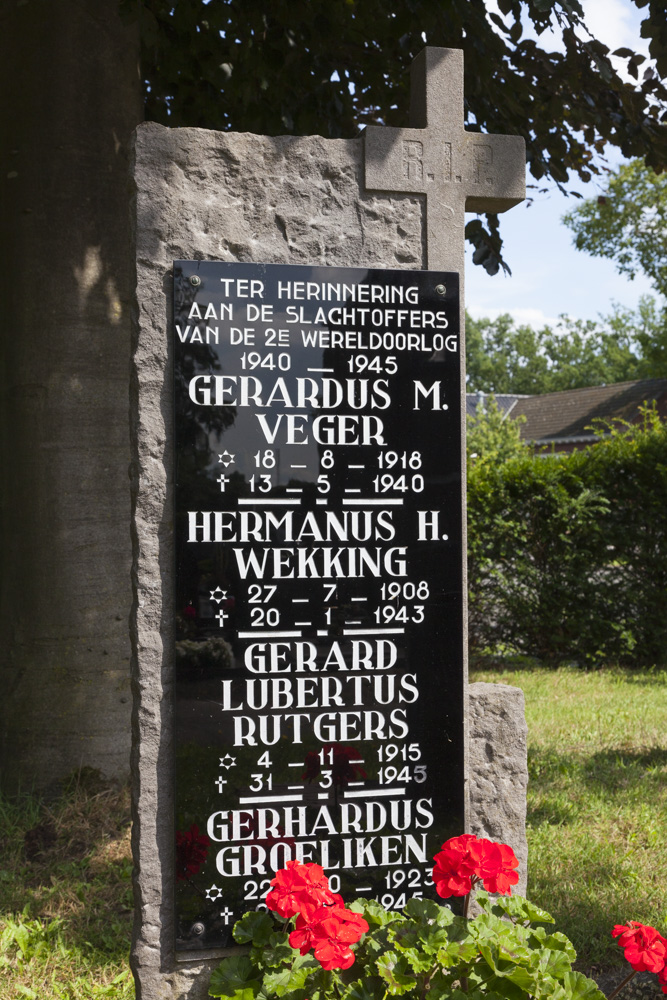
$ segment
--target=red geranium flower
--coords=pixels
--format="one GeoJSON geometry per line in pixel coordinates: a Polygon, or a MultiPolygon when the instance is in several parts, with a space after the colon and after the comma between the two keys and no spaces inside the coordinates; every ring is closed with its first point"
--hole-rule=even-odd
{"type": "Polygon", "coordinates": [[[466,859],[471,873],[473,869],[469,856],[469,848],[471,844],[476,842],[477,838],[473,835],[469,834],[465,834],[451,838],[442,844],[442,849],[447,850],[454,851],[461,855],[462,859],[466,859]]]}
{"type": "Polygon", "coordinates": [[[658,975],[658,980],[661,986],[662,992],[667,994],[667,963],[658,975]]]}
{"type": "Polygon", "coordinates": [[[177,831],[176,836],[176,874],[177,880],[185,880],[190,876],[198,873],[201,867],[206,861],[210,840],[207,835],[199,833],[199,827],[194,823],[187,832],[177,831]]]}
{"type": "Polygon", "coordinates": [[[362,916],[339,906],[328,912],[326,916],[313,927],[314,955],[325,970],[349,968],[354,962],[354,955],[350,948],[351,944],[356,943],[370,927],[362,916]]]}
{"type": "Polygon", "coordinates": [[[433,869],[433,878],[437,893],[443,898],[468,895],[474,885],[482,881],[485,889],[491,892],[503,894],[511,894],[511,885],[518,883],[518,875],[514,870],[519,863],[510,846],[467,834],[447,840],[434,859],[436,863],[433,869]]]}
{"type": "Polygon", "coordinates": [[[432,877],[435,884],[438,895],[445,899],[451,896],[463,896],[470,892],[472,888],[471,873],[462,870],[463,856],[458,852],[444,847],[435,857],[436,864],[433,869],[432,877]]]}
{"type": "Polygon", "coordinates": [[[346,909],[341,896],[326,890],[328,898],[322,900],[322,884],[316,871],[312,876],[317,886],[316,892],[297,886],[301,876],[299,869],[321,869],[316,865],[301,865],[297,862],[289,862],[290,870],[284,869],[279,872],[272,884],[280,884],[266,896],[267,906],[292,915],[296,913],[295,929],[289,934],[289,944],[303,955],[313,948],[315,956],[325,970],[350,968],[354,961],[354,955],[350,948],[369,928],[367,921],[359,914],[346,909]],[[276,893],[275,900],[270,898],[276,893]]]}
{"type": "Polygon", "coordinates": [[[475,874],[481,878],[485,889],[490,892],[502,894],[511,894],[511,886],[519,882],[519,877],[515,870],[519,862],[511,848],[507,845],[498,843],[485,839],[480,839],[469,845],[469,856],[475,863],[475,874]]]}
{"type": "Polygon", "coordinates": [[[299,950],[301,955],[306,954],[315,943],[313,931],[318,922],[327,915],[327,907],[304,900],[296,917],[295,928],[289,935],[289,942],[292,947],[299,950]]]}
{"type": "Polygon", "coordinates": [[[276,910],[280,916],[289,918],[299,912],[308,901],[319,904],[334,903],[334,897],[329,889],[328,880],[321,866],[314,863],[302,864],[296,860],[290,860],[284,869],[280,870],[270,884],[275,887],[266,895],[266,903],[269,909],[276,910]]]}
{"type": "Polygon", "coordinates": [[[296,916],[295,929],[289,934],[289,941],[292,947],[299,949],[302,956],[314,945],[314,929],[321,921],[334,912],[345,909],[342,897],[338,894],[331,894],[331,902],[323,903],[317,902],[304,893],[299,898],[299,910],[296,916]]]}
{"type": "Polygon", "coordinates": [[[432,876],[435,884],[437,893],[443,898],[465,895],[471,891],[474,868],[468,849],[471,842],[477,840],[474,836],[465,834],[446,841],[434,859],[436,863],[434,867],[432,876]]]}
{"type": "Polygon", "coordinates": [[[618,943],[624,950],[624,957],[635,971],[646,971],[663,974],[667,963],[667,942],[655,928],[631,920],[628,925],[616,925],[611,933],[614,938],[618,937],[618,943]]]}

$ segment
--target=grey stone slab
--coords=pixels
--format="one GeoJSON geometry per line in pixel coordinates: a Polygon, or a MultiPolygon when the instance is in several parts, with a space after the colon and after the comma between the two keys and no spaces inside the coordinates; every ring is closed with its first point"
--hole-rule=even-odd
{"type": "MultiPolygon", "coordinates": [[[[424,197],[416,193],[371,193],[363,185],[363,139],[331,140],[320,138],[265,137],[190,129],[170,130],[151,123],[137,129],[134,147],[134,223],[136,256],[135,347],[131,397],[132,416],[133,564],[134,604],[132,620],[134,713],[132,758],[136,911],[132,962],[139,1000],[199,1000],[207,995],[208,973],[215,961],[202,953],[194,962],[175,962],[173,949],[172,732],[173,656],[173,461],[170,327],[173,259],[201,259],[276,263],[425,268],[424,197]]],[[[492,836],[505,815],[514,822],[514,811],[481,803],[482,789],[493,785],[484,755],[480,777],[471,778],[473,809],[470,829],[492,836]]],[[[475,729],[492,734],[502,727],[509,708],[494,709],[495,688],[475,701],[475,729]]],[[[520,775],[521,765],[510,758],[508,750],[495,755],[499,767],[503,760],[512,775],[520,775]]],[[[514,845],[513,826],[497,836],[514,845]]],[[[497,768],[498,781],[506,780],[497,768]]]]}
{"type": "Polygon", "coordinates": [[[477,682],[468,686],[468,779],[470,818],[470,832],[476,835],[509,844],[518,858],[520,881],[514,890],[519,894],[526,895],[528,853],[526,837],[526,793],[528,780],[527,763],[527,727],[525,719],[523,690],[506,685],[477,682]]]}
{"type": "Polygon", "coordinates": [[[173,958],[171,885],[173,881],[171,736],[173,665],[172,423],[171,362],[168,331],[171,319],[171,275],[173,258],[279,263],[422,268],[424,264],[423,201],[417,194],[377,195],[363,192],[363,140],[334,140],[230,134],[192,129],[171,130],[149,123],[137,130],[134,151],[136,276],[135,345],[132,397],[134,542],[133,681],[135,704],[133,723],[134,846],[137,904],[132,962],[139,1000],[206,997],[208,962],[176,963],[173,958]]]}

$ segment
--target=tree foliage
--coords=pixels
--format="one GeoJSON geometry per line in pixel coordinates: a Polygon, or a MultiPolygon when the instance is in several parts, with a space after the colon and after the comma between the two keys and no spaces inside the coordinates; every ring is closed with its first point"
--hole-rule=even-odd
{"type": "MultiPolygon", "coordinates": [[[[466,426],[466,444],[468,465],[488,462],[493,463],[504,462],[523,454],[526,447],[520,439],[520,421],[511,419],[498,405],[494,397],[490,396],[478,404],[475,416],[467,419],[466,426]]],[[[521,417],[521,422],[525,422],[525,417],[521,417]]]]}
{"type": "Polygon", "coordinates": [[[616,305],[613,312],[597,321],[574,320],[564,316],[554,330],[549,325],[537,330],[528,325],[518,325],[507,313],[495,320],[466,318],[466,355],[468,390],[496,393],[536,394],[651,377],[667,376],[667,311],[659,306],[652,297],[644,297],[636,311],[616,305]]]}
{"type": "Polygon", "coordinates": [[[630,664],[665,664],[667,657],[667,560],[667,425],[661,423],[655,411],[646,411],[643,426],[618,428],[594,447],[567,455],[539,456],[526,449],[523,456],[502,464],[480,463],[471,467],[468,483],[470,630],[472,648],[510,649],[556,663],[568,658],[586,665],[604,661],[630,664]]]}
{"type": "MultiPolygon", "coordinates": [[[[635,79],[629,81],[616,72],[609,49],[586,32],[580,0],[499,0],[500,15],[491,11],[483,0],[396,0],[389,6],[382,0],[162,0],[120,0],[125,16],[140,19],[147,119],[174,126],[192,126],[269,134],[324,134],[332,137],[353,136],[363,124],[406,125],[409,105],[409,70],[412,59],[426,45],[463,48],[465,55],[465,109],[467,129],[521,135],[526,139],[528,165],[534,178],[565,185],[572,170],[584,181],[599,171],[598,156],[610,142],[626,156],[642,156],[657,170],[667,165],[667,130],[659,126],[667,105],[667,89],[652,72],[639,74],[644,58],[625,48],[613,53],[635,79]],[[549,51],[550,26],[562,36],[563,51],[549,51]],[[526,22],[536,30],[538,41],[523,34],[526,22]]],[[[664,60],[664,0],[634,0],[644,11],[643,32],[650,40],[652,58],[664,60]]],[[[500,243],[491,217],[488,228],[467,234],[488,247],[484,266],[499,258],[500,243]]]]}
{"type": "Polygon", "coordinates": [[[604,195],[586,200],[564,216],[564,221],[574,233],[576,249],[613,260],[619,272],[633,278],[641,270],[650,278],[661,295],[667,299],[667,173],[657,174],[639,159],[634,159],[621,167],[611,175],[604,195]]]}

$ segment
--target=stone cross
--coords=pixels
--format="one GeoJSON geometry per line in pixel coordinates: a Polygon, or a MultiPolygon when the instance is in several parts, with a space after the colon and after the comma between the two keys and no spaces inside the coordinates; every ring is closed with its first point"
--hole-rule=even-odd
{"type": "Polygon", "coordinates": [[[365,131],[365,185],[367,190],[426,194],[427,201],[426,222],[427,267],[431,270],[457,271],[463,277],[465,211],[504,212],[525,199],[525,143],[522,137],[469,132],[464,129],[463,57],[462,50],[427,47],[414,59],[411,70],[410,128],[368,126],[365,131]]]}

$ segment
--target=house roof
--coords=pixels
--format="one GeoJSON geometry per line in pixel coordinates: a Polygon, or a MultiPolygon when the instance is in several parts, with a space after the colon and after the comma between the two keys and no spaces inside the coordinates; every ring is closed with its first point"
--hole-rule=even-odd
{"type": "Polygon", "coordinates": [[[521,424],[521,438],[526,441],[553,443],[568,440],[592,441],[596,438],[590,427],[595,419],[610,420],[618,419],[632,422],[637,419],[640,405],[657,401],[667,394],[667,379],[657,378],[631,381],[604,386],[568,390],[552,393],[517,398],[511,409],[511,418],[525,417],[525,422],[521,424]]]}
{"type": "Polygon", "coordinates": [[[477,415],[477,411],[480,406],[483,410],[487,398],[493,398],[502,413],[514,415],[513,408],[518,400],[530,398],[526,396],[514,394],[503,394],[487,393],[480,391],[466,394],[466,414],[467,418],[473,418],[477,415]]]}

